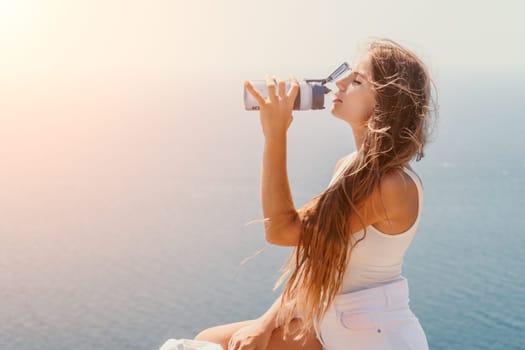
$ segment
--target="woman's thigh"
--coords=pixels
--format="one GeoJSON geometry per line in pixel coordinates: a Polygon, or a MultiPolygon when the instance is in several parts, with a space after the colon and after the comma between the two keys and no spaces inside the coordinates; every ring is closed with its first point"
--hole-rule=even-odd
{"type": "Polygon", "coordinates": [[[320,326],[321,337],[329,349],[376,350],[395,350],[399,349],[414,350],[429,350],[425,334],[418,319],[408,307],[396,310],[378,311],[344,310],[346,309],[330,309],[320,326]]]}
{"type": "MultiPolygon", "coordinates": [[[[315,330],[311,329],[307,334],[304,346],[301,345],[302,340],[294,341],[292,338],[298,333],[296,333],[302,322],[302,318],[295,318],[290,325],[290,334],[285,341],[283,338],[283,330],[281,326],[273,330],[272,334],[267,347],[265,350],[322,350],[322,346],[316,336],[315,330]]],[[[194,339],[197,340],[204,340],[218,343],[226,350],[228,350],[227,346],[231,336],[239,329],[250,324],[257,320],[245,320],[247,321],[242,321],[211,327],[200,332],[194,339]]]]}

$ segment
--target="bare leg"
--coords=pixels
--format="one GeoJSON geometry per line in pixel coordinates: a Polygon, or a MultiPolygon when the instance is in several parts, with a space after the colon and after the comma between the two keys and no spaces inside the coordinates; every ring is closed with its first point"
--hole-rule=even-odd
{"type": "MultiPolygon", "coordinates": [[[[290,325],[290,329],[291,333],[286,341],[282,339],[283,337],[283,331],[281,327],[274,329],[266,350],[322,350],[322,346],[316,336],[315,330],[312,329],[307,335],[307,339],[303,348],[301,345],[301,341],[295,341],[292,339],[302,322],[301,318],[295,318],[290,325]]],[[[201,331],[194,339],[197,340],[204,340],[214,342],[219,344],[226,350],[228,350],[227,346],[230,338],[238,329],[248,325],[256,320],[249,320],[216,326],[201,331]]]]}
{"type": "Polygon", "coordinates": [[[194,338],[194,340],[200,340],[209,341],[220,344],[224,350],[228,350],[228,344],[231,336],[239,329],[246,326],[255,321],[256,320],[248,320],[244,321],[237,322],[211,327],[204,330],[197,334],[194,338]]]}

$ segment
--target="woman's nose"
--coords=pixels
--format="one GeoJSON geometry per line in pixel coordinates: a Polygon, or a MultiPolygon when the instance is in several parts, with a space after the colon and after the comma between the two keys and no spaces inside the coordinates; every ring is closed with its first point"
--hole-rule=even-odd
{"type": "Polygon", "coordinates": [[[336,86],[338,87],[341,92],[345,92],[346,90],[346,85],[344,81],[342,80],[340,80],[336,82],[336,86]]]}

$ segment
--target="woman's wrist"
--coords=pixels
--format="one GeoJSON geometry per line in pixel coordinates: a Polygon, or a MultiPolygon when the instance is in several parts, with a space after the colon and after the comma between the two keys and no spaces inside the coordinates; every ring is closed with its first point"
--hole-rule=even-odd
{"type": "Polygon", "coordinates": [[[287,137],[286,133],[282,135],[271,135],[273,136],[265,135],[264,138],[266,143],[286,143],[287,137]]]}

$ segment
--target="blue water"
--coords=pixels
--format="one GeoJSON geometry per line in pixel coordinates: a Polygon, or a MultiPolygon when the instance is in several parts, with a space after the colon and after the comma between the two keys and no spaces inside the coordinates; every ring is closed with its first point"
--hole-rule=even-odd
{"type": "MultiPolygon", "coordinates": [[[[169,338],[192,338],[204,328],[259,317],[283,290],[271,291],[290,248],[273,246],[265,242],[262,223],[244,224],[260,217],[260,174],[263,140],[257,113],[242,110],[242,76],[208,76],[205,83],[192,83],[181,93],[181,82],[167,78],[126,85],[89,90],[91,98],[69,95],[41,98],[28,111],[18,107],[19,117],[2,117],[0,155],[4,162],[0,177],[0,277],[0,350],[106,349],[156,349],[169,338]],[[110,110],[102,101],[112,100],[110,110]],[[244,258],[260,253],[242,264],[244,258]]],[[[424,327],[431,349],[525,349],[525,288],[523,251],[525,219],[525,113],[523,75],[506,72],[445,72],[438,77],[440,113],[434,141],[426,148],[426,157],[411,165],[423,180],[425,200],[418,232],[405,257],[403,272],[411,288],[410,305],[424,327]]],[[[355,149],[350,127],[327,111],[298,111],[289,130],[288,172],[295,203],[298,207],[327,186],[337,159],[355,149]]],[[[36,87],[31,94],[42,93],[36,87]]]]}

